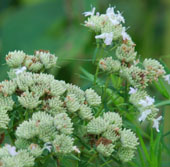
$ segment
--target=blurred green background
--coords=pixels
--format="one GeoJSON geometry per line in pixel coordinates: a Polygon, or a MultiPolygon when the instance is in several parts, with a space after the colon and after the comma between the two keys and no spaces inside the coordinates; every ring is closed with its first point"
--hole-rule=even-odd
{"type": "MultiPolygon", "coordinates": [[[[91,5],[96,7],[99,12],[104,12],[109,5],[115,6],[122,12],[126,20],[126,26],[129,27],[128,32],[136,44],[136,49],[141,56],[142,59],[148,57],[154,58],[163,60],[169,68],[170,66],[170,0],[0,0],[0,80],[7,78],[6,72],[8,70],[5,64],[5,56],[9,51],[18,50],[22,50],[29,54],[33,54],[35,50],[44,49],[56,54],[59,57],[58,66],[53,73],[57,79],[62,79],[67,82],[71,82],[80,86],[84,85],[85,81],[78,75],[81,73],[80,68],[82,66],[92,73],[94,73],[95,68],[90,61],[83,59],[91,59],[93,55],[95,48],[94,34],[90,32],[82,25],[85,19],[82,14],[85,11],[91,10],[91,5]]],[[[170,124],[169,120],[170,114],[167,106],[165,117],[165,131],[170,131],[170,124]]],[[[167,143],[170,139],[167,136],[167,143]]]]}

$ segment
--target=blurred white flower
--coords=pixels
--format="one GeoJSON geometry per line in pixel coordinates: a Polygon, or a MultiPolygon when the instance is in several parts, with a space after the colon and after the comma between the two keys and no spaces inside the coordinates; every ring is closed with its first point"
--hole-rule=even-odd
{"type": "Polygon", "coordinates": [[[8,151],[11,156],[15,156],[19,153],[16,152],[16,147],[12,146],[8,144],[6,145],[5,145],[8,150],[8,151]]]}
{"type": "Polygon", "coordinates": [[[77,146],[73,146],[73,150],[78,153],[80,154],[81,153],[77,146]]]}
{"type": "Polygon", "coordinates": [[[117,11],[116,17],[119,22],[125,23],[125,19],[124,18],[120,12],[121,11],[117,11]]]}
{"type": "Polygon", "coordinates": [[[98,39],[104,39],[104,43],[107,45],[111,45],[113,38],[113,33],[111,32],[109,33],[103,33],[99,35],[96,35],[95,38],[98,39]]]}
{"type": "Polygon", "coordinates": [[[169,85],[170,83],[170,74],[163,76],[164,80],[168,82],[169,85]]]}
{"type": "Polygon", "coordinates": [[[129,95],[130,94],[135,94],[136,93],[138,89],[136,88],[130,87],[129,95]]]}
{"type": "Polygon", "coordinates": [[[83,14],[85,17],[89,16],[93,16],[95,12],[95,9],[97,8],[93,7],[91,11],[84,12],[83,14]]]}
{"type": "Polygon", "coordinates": [[[27,69],[25,66],[22,67],[15,70],[16,75],[17,75],[23,72],[27,69]]]}
{"type": "Polygon", "coordinates": [[[141,122],[141,121],[145,121],[146,117],[151,113],[151,110],[146,110],[143,112],[142,113],[138,120],[141,122]]]}
{"type": "Polygon", "coordinates": [[[146,98],[139,101],[139,104],[143,106],[143,107],[147,107],[153,105],[153,103],[156,101],[154,99],[148,96],[146,96],[146,98]]]}
{"type": "Polygon", "coordinates": [[[122,35],[123,40],[131,40],[130,36],[127,34],[126,29],[127,28],[123,27],[121,35],[122,35]]]}
{"type": "Polygon", "coordinates": [[[153,120],[153,128],[156,128],[157,132],[161,131],[159,129],[159,122],[162,118],[162,116],[161,116],[159,117],[158,118],[153,120]]]}

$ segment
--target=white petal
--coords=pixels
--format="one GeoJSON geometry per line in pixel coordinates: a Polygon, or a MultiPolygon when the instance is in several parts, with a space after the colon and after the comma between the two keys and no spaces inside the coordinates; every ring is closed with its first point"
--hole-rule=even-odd
{"type": "Polygon", "coordinates": [[[130,87],[129,95],[130,94],[135,94],[137,91],[138,90],[132,87],[130,87]]]}
{"type": "Polygon", "coordinates": [[[151,112],[151,110],[145,110],[145,112],[144,110],[138,120],[141,122],[141,121],[145,121],[145,120],[147,117],[151,112]]]}
{"type": "Polygon", "coordinates": [[[170,74],[163,76],[164,80],[168,82],[169,85],[170,83],[170,74]]]}
{"type": "Polygon", "coordinates": [[[86,17],[89,16],[93,16],[95,12],[95,6],[94,8],[93,6],[92,11],[85,12],[82,14],[86,17]]]}

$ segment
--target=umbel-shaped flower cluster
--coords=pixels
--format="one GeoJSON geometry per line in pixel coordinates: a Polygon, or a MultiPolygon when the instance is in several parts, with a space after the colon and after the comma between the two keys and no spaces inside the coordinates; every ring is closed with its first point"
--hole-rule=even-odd
{"type": "Polygon", "coordinates": [[[139,61],[137,53],[135,50],[135,45],[131,38],[127,32],[125,27],[123,27],[123,23],[125,23],[125,20],[122,15],[119,11],[115,12],[113,7],[109,7],[104,14],[95,13],[95,7],[89,12],[85,12],[84,15],[88,17],[84,24],[87,27],[97,34],[95,36],[98,48],[100,46],[107,51],[107,55],[99,58],[99,62],[98,67],[104,72],[110,74],[115,74],[124,79],[128,81],[130,86],[132,86],[130,92],[129,91],[130,97],[130,102],[138,108],[141,113],[139,120],[143,122],[146,118],[153,122],[153,126],[159,131],[159,121],[162,117],[156,118],[159,110],[154,106],[154,99],[149,96],[144,90],[148,85],[154,81],[157,81],[159,77],[164,77],[168,81],[169,74],[165,77],[165,72],[164,68],[157,60],[153,59],[145,59],[143,62],[139,61]]]}
{"type": "MultiPolygon", "coordinates": [[[[57,58],[47,51],[36,51],[34,56],[27,55],[22,51],[18,51],[10,52],[6,57],[7,63],[11,68],[9,75],[10,80],[6,80],[0,83],[0,130],[3,130],[3,137],[0,141],[0,144],[5,144],[0,150],[0,166],[5,167],[17,166],[18,167],[29,167],[34,166],[35,162],[40,158],[47,156],[44,152],[47,151],[50,156],[57,157],[72,153],[73,151],[79,153],[83,152],[78,147],[74,145],[75,139],[78,143],[82,143],[75,138],[78,134],[76,130],[80,125],[84,131],[84,138],[90,139],[88,135],[97,135],[96,145],[96,149],[102,156],[114,156],[114,152],[117,152],[116,158],[123,161],[129,161],[133,158],[135,149],[138,144],[136,136],[130,130],[122,129],[122,118],[116,113],[110,112],[106,113],[101,117],[96,117],[96,113],[101,105],[101,98],[94,90],[90,88],[84,91],[77,86],[54,79],[53,75],[42,73],[44,71],[55,66],[57,58]],[[7,129],[12,142],[7,144],[3,142],[6,135],[7,129]],[[133,140],[133,145],[129,140],[129,139],[133,140]]],[[[90,144],[88,139],[86,144],[90,144]]],[[[82,137],[78,137],[79,140],[82,137]]]]}
{"type": "Polygon", "coordinates": [[[87,126],[87,130],[88,134],[92,136],[93,142],[97,135],[98,136],[96,141],[95,142],[96,147],[97,151],[107,157],[110,156],[116,149],[116,155],[114,156],[118,156],[120,160],[126,162],[130,160],[134,157],[135,150],[137,145],[138,145],[137,139],[135,135],[131,130],[122,128],[122,119],[119,115],[119,114],[112,112],[106,112],[108,113],[104,113],[102,117],[98,117],[93,119],[89,122],[87,126]]]}

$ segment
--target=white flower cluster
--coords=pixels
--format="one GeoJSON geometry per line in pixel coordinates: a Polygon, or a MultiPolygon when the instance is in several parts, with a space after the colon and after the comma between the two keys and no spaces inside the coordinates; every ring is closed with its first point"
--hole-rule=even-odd
{"type": "Polygon", "coordinates": [[[85,26],[96,32],[96,39],[103,39],[105,45],[109,45],[108,50],[110,49],[111,51],[109,56],[100,59],[99,64],[99,68],[105,72],[113,73],[117,73],[121,77],[127,80],[133,88],[131,88],[130,93],[131,94],[130,99],[131,103],[135,105],[139,110],[141,114],[139,121],[143,121],[146,119],[153,121],[153,128],[154,126],[158,132],[159,130],[159,122],[162,117],[159,117],[156,119],[159,110],[154,106],[154,101],[143,89],[147,87],[151,83],[158,80],[159,77],[163,76],[166,81],[170,84],[170,75],[165,75],[165,71],[163,66],[156,60],[152,59],[146,59],[142,62],[139,63],[139,61],[137,58],[137,53],[135,50],[135,45],[130,37],[126,32],[126,28],[121,24],[125,22],[123,17],[119,11],[115,12],[113,7],[109,7],[106,11],[106,14],[98,14],[100,13],[95,14],[95,8],[93,8],[92,12],[85,13],[85,16],[89,16],[85,22],[85,26]]]}
{"type": "Polygon", "coordinates": [[[78,147],[74,145],[74,139],[72,136],[73,130],[73,124],[71,119],[76,117],[76,119],[80,121],[80,119],[87,121],[92,120],[94,117],[93,113],[101,105],[101,97],[91,88],[84,91],[77,86],[71,84],[67,84],[63,81],[55,80],[54,76],[40,72],[40,67],[48,69],[55,65],[56,61],[56,58],[48,52],[40,51],[36,52],[35,56],[28,56],[24,53],[20,51],[16,51],[10,52],[6,58],[7,63],[15,73],[9,81],[7,80],[0,83],[0,129],[7,129],[9,122],[13,124],[19,124],[16,128],[16,137],[15,146],[8,145],[0,149],[0,166],[7,167],[15,166],[20,167],[30,167],[34,165],[34,159],[44,155],[43,154],[44,150],[48,150],[49,152],[53,152],[53,155],[66,154],[70,153],[73,151],[80,153],[78,147]],[[12,112],[8,114],[10,110],[19,112],[17,120],[15,117],[11,118],[12,112]],[[18,119],[22,119],[24,121],[17,123],[18,119]],[[33,72],[26,72],[26,70],[31,71],[33,72]],[[35,73],[39,71],[40,73],[35,73]]]}
{"type": "MultiPolygon", "coordinates": [[[[106,72],[112,73],[119,72],[119,75],[127,79],[129,82],[133,87],[144,88],[150,83],[155,80],[158,80],[159,76],[164,76],[165,73],[164,68],[157,60],[151,59],[145,59],[143,63],[138,64],[136,59],[137,57],[137,53],[135,50],[135,45],[130,37],[126,32],[126,28],[121,24],[125,22],[125,21],[123,17],[119,11],[115,12],[114,7],[110,7],[106,10],[106,14],[102,14],[96,13],[95,15],[95,8],[93,8],[91,12],[84,12],[85,16],[89,16],[87,20],[85,22],[85,26],[96,32],[96,36],[95,37],[97,40],[100,39],[104,40],[104,44],[106,45],[110,45],[112,51],[113,49],[114,51],[115,52],[111,52],[109,56],[103,58],[99,61],[99,65],[100,69],[106,72]]],[[[165,79],[169,82],[169,79],[167,75],[165,79]]]]}
{"type": "Polygon", "coordinates": [[[9,74],[11,76],[9,77],[14,77],[14,76],[19,74],[27,70],[33,72],[39,72],[44,70],[45,69],[49,69],[55,66],[57,61],[57,57],[53,54],[52,55],[49,51],[41,50],[35,52],[35,55],[28,55],[26,54],[22,51],[18,51],[14,50],[16,51],[10,52],[6,55],[6,61],[10,68],[12,68],[9,74]]]}
{"type": "Polygon", "coordinates": [[[153,128],[156,128],[157,132],[159,132],[159,122],[162,118],[162,116],[161,116],[157,118],[156,118],[159,111],[159,109],[155,107],[154,103],[155,101],[155,99],[150,97],[147,93],[146,91],[142,90],[140,90],[130,87],[130,92],[129,90],[130,98],[130,102],[136,106],[140,112],[141,116],[140,114],[139,121],[141,122],[146,120],[146,119],[153,122],[153,128]]]}
{"type": "Polygon", "coordinates": [[[96,150],[104,156],[108,157],[112,154],[116,155],[122,161],[126,162],[132,160],[133,157],[138,144],[139,144],[135,134],[130,130],[128,129],[123,129],[122,126],[122,119],[119,115],[119,114],[112,112],[106,112],[108,113],[104,113],[102,117],[93,118],[88,124],[87,127],[87,132],[93,140],[95,139],[96,150]],[[127,153],[131,152],[131,154],[127,153]]]}

